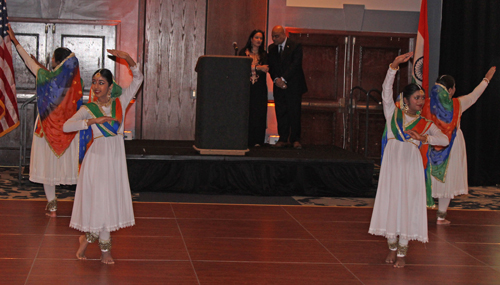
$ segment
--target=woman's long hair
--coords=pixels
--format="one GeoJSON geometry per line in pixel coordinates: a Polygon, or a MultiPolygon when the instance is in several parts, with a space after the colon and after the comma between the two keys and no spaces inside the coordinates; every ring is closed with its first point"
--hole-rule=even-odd
{"type": "Polygon", "coordinates": [[[265,48],[265,33],[261,30],[257,29],[253,31],[252,31],[250,35],[244,48],[240,51],[240,55],[245,55],[245,51],[247,50],[252,51],[252,45],[251,41],[254,36],[258,33],[261,33],[262,35],[262,43],[259,48],[258,52],[260,59],[261,63],[264,62],[267,55],[265,48]]]}

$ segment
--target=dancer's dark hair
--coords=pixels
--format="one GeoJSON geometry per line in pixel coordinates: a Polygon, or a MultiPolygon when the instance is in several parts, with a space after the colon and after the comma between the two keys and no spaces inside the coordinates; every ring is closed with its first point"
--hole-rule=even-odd
{"type": "Polygon", "coordinates": [[[54,59],[57,64],[59,64],[63,61],[69,56],[70,56],[72,52],[70,49],[62,47],[58,47],[60,48],[55,49],[54,54],[54,59]]]}
{"type": "Polygon", "coordinates": [[[440,84],[446,87],[446,89],[450,89],[454,87],[455,85],[455,79],[450,75],[441,75],[436,81],[436,83],[440,84]]]}
{"type": "Polygon", "coordinates": [[[414,83],[411,83],[404,87],[404,88],[402,92],[403,93],[403,97],[409,100],[411,95],[418,91],[423,91],[422,87],[414,83]]]}

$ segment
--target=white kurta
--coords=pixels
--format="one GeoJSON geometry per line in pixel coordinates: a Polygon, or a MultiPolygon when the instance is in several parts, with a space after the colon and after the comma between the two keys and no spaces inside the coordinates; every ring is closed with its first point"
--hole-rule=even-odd
{"type": "MultiPolygon", "coordinates": [[[[468,181],[467,166],[466,147],[464,137],[460,127],[460,120],[458,123],[456,136],[450,152],[448,166],[444,183],[432,176],[431,180],[432,182],[432,196],[436,198],[454,198],[454,196],[468,193],[468,181]]],[[[460,115],[475,103],[484,91],[488,85],[485,81],[481,81],[481,83],[475,88],[473,92],[465,96],[459,97],[460,103],[460,115]]]]}
{"type": "MultiPolygon", "coordinates": [[[[373,212],[369,229],[369,234],[381,235],[387,238],[394,238],[399,237],[408,240],[428,241],[426,206],[426,196],[425,179],[422,158],[418,147],[410,142],[402,142],[395,139],[391,129],[391,121],[396,107],[393,100],[393,84],[396,71],[389,68],[384,82],[382,95],[384,112],[386,120],[388,142],[384,151],[373,212]]],[[[433,123],[426,133],[428,137],[428,144],[448,146],[448,139],[433,123]]],[[[405,121],[410,122],[413,118],[405,114],[405,121]]]]}
{"type": "MultiPolygon", "coordinates": [[[[33,182],[51,185],[68,184],[76,184],[78,176],[78,158],[79,136],[77,134],[65,152],[58,158],[51,149],[45,137],[40,137],[34,134],[32,144],[30,160],[30,175],[29,180],[33,182]]],[[[22,46],[18,45],[16,47],[18,52],[31,72],[36,75],[40,67],[36,63],[27,53],[22,46]]],[[[37,121],[40,119],[37,116],[37,121]]]]}
{"type": "MultiPolygon", "coordinates": [[[[77,185],[71,219],[70,227],[86,232],[98,233],[104,230],[109,232],[134,225],[135,221],[133,212],[131,192],[128,177],[123,132],[123,120],[117,135],[110,137],[104,137],[95,124],[91,125],[93,132],[94,142],[88,150],[83,160],[77,185]]],[[[120,100],[124,115],[128,104],[138,90],[143,80],[143,76],[137,66],[131,68],[134,77],[130,86],[123,90],[120,100]]],[[[64,131],[69,132],[88,128],[84,120],[94,118],[86,108],[81,108],[75,115],[64,124],[64,131]]],[[[111,107],[103,107],[106,116],[111,116],[111,107]]]]}

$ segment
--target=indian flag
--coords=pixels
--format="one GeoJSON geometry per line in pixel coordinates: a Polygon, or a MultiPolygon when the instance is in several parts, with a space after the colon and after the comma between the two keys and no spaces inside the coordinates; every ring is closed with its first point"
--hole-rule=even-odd
{"type": "Polygon", "coordinates": [[[429,62],[428,64],[429,56],[428,24],[427,17],[427,0],[422,0],[421,4],[421,8],[419,21],[418,32],[415,49],[414,55],[413,74],[413,79],[414,83],[420,84],[427,94],[429,85],[429,62]]]}

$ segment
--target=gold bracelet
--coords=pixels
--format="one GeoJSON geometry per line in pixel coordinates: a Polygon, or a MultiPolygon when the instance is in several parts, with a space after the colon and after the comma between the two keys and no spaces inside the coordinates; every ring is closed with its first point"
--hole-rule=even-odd
{"type": "Polygon", "coordinates": [[[389,65],[389,66],[391,69],[396,71],[399,70],[399,66],[398,65],[397,69],[392,67],[392,63],[390,64],[389,65]]]}
{"type": "Polygon", "coordinates": [[[488,85],[490,82],[490,80],[489,79],[485,77],[484,79],[483,77],[483,81],[485,81],[488,85]]]}
{"type": "Polygon", "coordinates": [[[429,137],[427,133],[425,136],[425,141],[422,143],[427,144],[428,142],[428,137],[429,137]]]}

